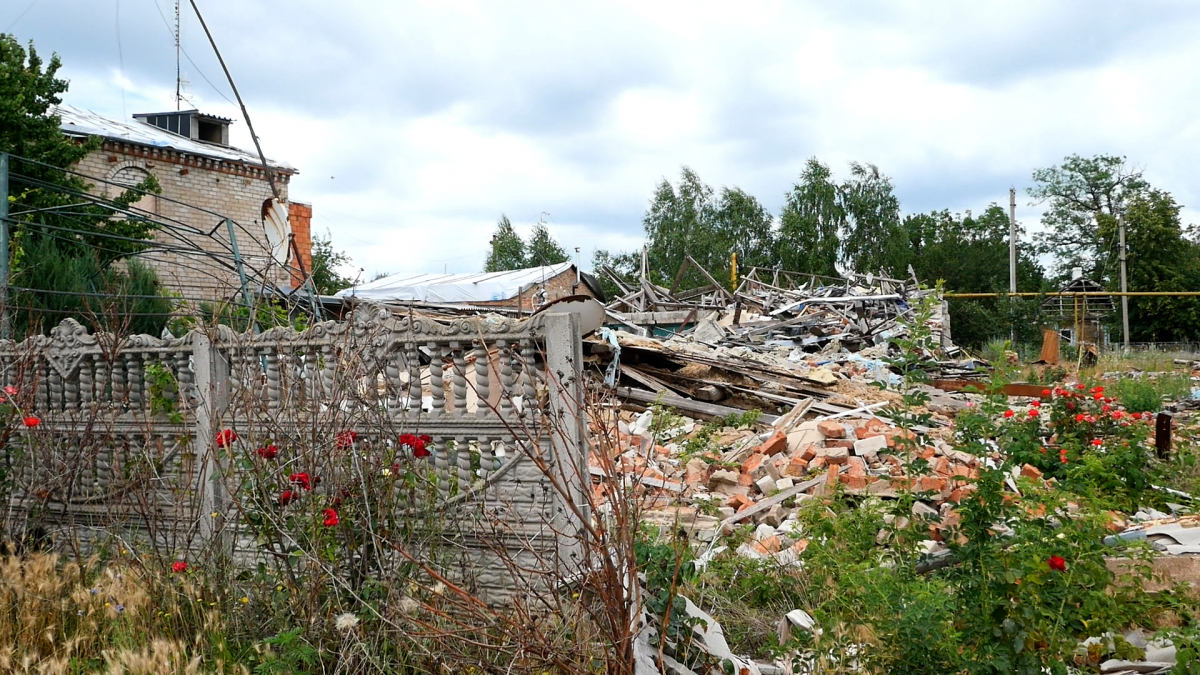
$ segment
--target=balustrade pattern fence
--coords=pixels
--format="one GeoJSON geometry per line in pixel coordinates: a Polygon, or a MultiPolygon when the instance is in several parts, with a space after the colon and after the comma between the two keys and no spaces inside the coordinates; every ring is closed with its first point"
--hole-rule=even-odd
{"type": "Polygon", "coordinates": [[[399,433],[431,436],[430,456],[420,460],[445,527],[440,536],[453,540],[461,570],[495,599],[514,586],[514,570],[564,574],[583,546],[579,524],[586,515],[587,470],[580,374],[582,356],[577,316],[544,314],[523,321],[470,318],[447,322],[392,315],[382,308],[364,303],[347,321],[319,323],[301,332],[280,327],[257,335],[235,333],[226,327],[194,331],[180,338],[94,334],[67,318],[47,336],[0,344],[0,379],[10,392],[0,407],[10,416],[3,430],[5,481],[10,491],[7,524],[10,536],[40,539],[80,554],[101,545],[148,546],[167,556],[216,547],[251,562],[264,553],[245,521],[246,460],[258,443],[313,448],[303,469],[321,475],[326,457],[343,450],[344,431],[354,430],[353,450],[368,466],[376,453],[395,452],[399,433]],[[225,428],[236,432],[239,443],[221,443],[225,428]],[[25,427],[24,416],[36,416],[41,424],[25,427]]]}

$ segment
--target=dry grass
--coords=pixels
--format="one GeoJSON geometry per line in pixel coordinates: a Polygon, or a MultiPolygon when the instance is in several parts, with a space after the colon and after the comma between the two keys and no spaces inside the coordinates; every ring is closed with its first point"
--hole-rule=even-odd
{"type": "Polygon", "coordinates": [[[112,562],[102,565],[95,559],[80,563],[61,561],[57,555],[40,553],[27,556],[8,556],[0,560],[0,671],[45,674],[88,672],[124,674],[227,672],[221,663],[204,664],[208,636],[222,629],[217,611],[203,608],[200,590],[186,577],[155,572],[136,563],[112,562]],[[194,634],[180,635],[186,629],[194,634]]]}

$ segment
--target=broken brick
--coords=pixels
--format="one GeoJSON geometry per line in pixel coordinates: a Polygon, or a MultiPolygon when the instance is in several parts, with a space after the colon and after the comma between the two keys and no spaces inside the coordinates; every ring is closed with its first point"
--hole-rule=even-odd
{"type": "Polygon", "coordinates": [[[787,449],[788,443],[787,436],[778,431],[760,445],[756,452],[768,457],[774,456],[787,449]]]}
{"type": "Polygon", "coordinates": [[[844,427],[841,423],[831,420],[825,420],[818,423],[817,428],[826,438],[840,439],[846,437],[846,431],[844,427]]]}
{"type": "Polygon", "coordinates": [[[1038,480],[1042,478],[1042,472],[1036,467],[1030,464],[1023,464],[1020,475],[1034,480],[1038,480]]]}

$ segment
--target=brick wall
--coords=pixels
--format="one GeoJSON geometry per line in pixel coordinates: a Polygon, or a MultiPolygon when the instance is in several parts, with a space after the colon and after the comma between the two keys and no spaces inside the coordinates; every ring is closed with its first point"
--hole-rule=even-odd
{"type": "MultiPolygon", "coordinates": [[[[546,301],[550,302],[569,295],[585,295],[595,297],[585,283],[579,283],[573,291],[573,287],[577,282],[577,272],[573,269],[569,269],[546,280],[544,284],[538,283],[532,288],[524,290],[519,297],[521,309],[531,312],[534,308],[534,296],[540,288],[544,288],[546,292],[546,301]]],[[[471,303],[480,306],[509,307],[514,308],[518,307],[518,297],[506,300],[471,303]]]]}
{"type": "Polygon", "coordinates": [[[304,284],[305,276],[312,274],[312,249],[311,228],[312,206],[301,202],[290,202],[289,207],[289,222],[294,238],[295,249],[299,252],[300,265],[296,265],[295,252],[289,250],[289,266],[291,270],[291,286],[294,290],[304,284]]]}
{"type": "MultiPolygon", "coordinates": [[[[100,149],[84,158],[75,169],[88,176],[110,181],[119,174],[126,177],[142,171],[156,176],[162,189],[161,195],[142,205],[155,211],[160,219],[195,231],[159,231],[154,239],[179,250],[146,252],[139,257],[154,267],[165,287],[184,296],[211,299],[230,298],[240,291],[240,281],[234,264],[228,228],[223,222],[224,216],[233,219],[238,248],[254,292],[265,283],[269,286],[291,284],[290,273],[272,259],[261,220],[263,202],[273,196],[265,172],[253,166],[181,154],[171,150],[109,141],[100,149]]],[[[276,182],[282,199],[286,200],[290,172],[277,172],[276,182]]],[[[93,191],[111,197],[120,193],[121,188],[95,182],[93,191]]]]}

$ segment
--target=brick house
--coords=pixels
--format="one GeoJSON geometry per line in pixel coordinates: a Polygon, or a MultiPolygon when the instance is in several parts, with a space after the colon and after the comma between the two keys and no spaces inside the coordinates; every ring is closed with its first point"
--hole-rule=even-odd
{"type": "Polygon", "coordinates": [[[113,120],[62,104],[57,110],[64,134],[81,138],[101,136],[104,145],[80,161],[75,170],[94,180],[93,189],[109,198],[153,175],[161,185],[161,195],[148,195],[136,205],[170,226],[154,235],[160,245],[139,256],[154,268],[165,287],[187,298],[220,299],[233,297],[241,288],[233,253],[235,243],[254,294],[297,288],[304,282],[299,270],[311,271],[311,205],[288,200],[288,186],[297,169],[287,164],[269,160],[281,202],[277,207],[268,176],[256,154],[229,146],[229,119],[205,115],[195,110],[134,115],[132,123],[113,120]],[[232,243],[226,217],[234,222],[232,243]]]}

